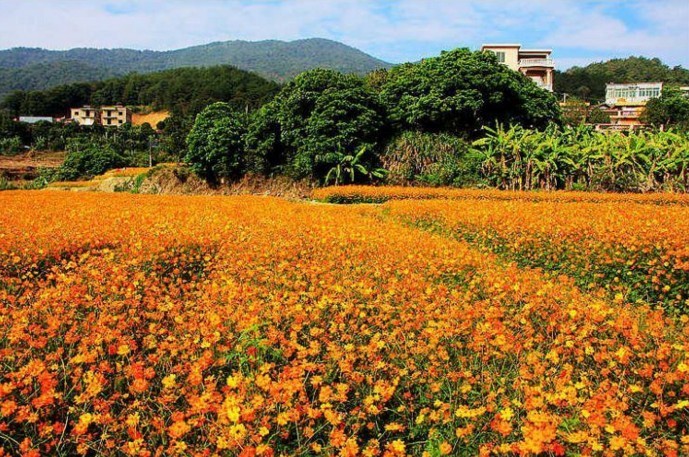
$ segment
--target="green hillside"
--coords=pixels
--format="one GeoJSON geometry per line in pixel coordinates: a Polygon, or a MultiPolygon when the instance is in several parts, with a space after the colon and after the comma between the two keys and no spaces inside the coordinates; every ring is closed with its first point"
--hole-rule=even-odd
{"type": "Polygon", "coordinates": [[[8,109],[12,115],[42,115],[63,116],[69,114],[69,108],[85,104],[102,105],[121,103],[128,105],[143,105],[184,113],[196,113],[211,103],[219,101],[229,102],[239,109],[255,109],[271,99],[279,89],[279,85],[255,74],[229,66],[221,66],[198,68],[180,68],[144,74],[133,74],[91,83],[75,83],[59,86],[42,91],[16,91],[7,96],[0,104],[0,108],[8,109]]]}
{"type": "Polygon", "coordinates": [[[266,78],[279,82],[290,79],[302,72],[314,68],[327,68],[346,73],[364,74],[376,69],[391,67],[387,63],[341,43],[324,39],[307,39],[288,42],[271,40],[257,42],[237,41],[219,42],[170,51],[142,51],[127,49],[96,49],[80,48],[63,51],[53,51],[35,48],[17,48],[0,51],[0,98],[14,90],[34,90],[47,89],[60,84],[97,80],[133,72],[146,73],[182,67],[202,67],[220,65],[231,65],[243,70],[255,72],[266,78]]]}
{"type": "Polygon", "coordinates": [[[598,101],[605,98],[605,85],[609,83],[660,82],[685,85],[689,84],[689,70],[679,66],[672,68],[665,64],[658,58],[630,57],[623,59],[614,59],[603,62],[593,63],[585,67],[573,67],[563,72],[556,71],[554,81],[555,91],[560,94],[566,93],[587,100],[598,101]]]}

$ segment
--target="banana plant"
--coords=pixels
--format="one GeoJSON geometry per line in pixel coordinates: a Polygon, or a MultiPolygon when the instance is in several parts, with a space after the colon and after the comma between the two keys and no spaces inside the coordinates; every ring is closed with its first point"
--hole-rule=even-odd
{"type": "Polygon", "coordinates": [[[326,185],[333,181],[335,185],[344,184],[348,179],[350,183],[355,183],[357,174],[365,176],[369,179],[376,178],[380,179],[386,176],[386,170],[382,168],[368,169],[362,162],[362,158],[368,149],[364,146],[355,154],[345,154],[340,151],[334,153],[337,164],[331,168],[326,175],[325,180],[326,185]]]}

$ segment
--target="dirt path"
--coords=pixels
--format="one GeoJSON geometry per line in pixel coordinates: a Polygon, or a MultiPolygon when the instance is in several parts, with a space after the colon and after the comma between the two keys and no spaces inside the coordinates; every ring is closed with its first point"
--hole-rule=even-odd
{"type": "Polygon", "coordinates": [[[27,153],[11,156],[0,156],[0,175],[4,175],[10,179],[34,179],[37,175],[38,169],[43,168],[57,168],[64,162],[65,156],[65,152],[38,152],[32,151],[27,153]]]}

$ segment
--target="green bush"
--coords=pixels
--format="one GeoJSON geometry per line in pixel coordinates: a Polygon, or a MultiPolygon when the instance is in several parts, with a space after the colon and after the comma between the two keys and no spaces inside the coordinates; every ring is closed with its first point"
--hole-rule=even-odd
{"type": "Polygon", "coordinates": [[[12,155],[20,153],[22,150],[22,142],[19,137],[13,136],[15,137],[4,138],[0,138],[0,154],[5,155],[12,155]]]}
{"type": "Polygon", "coordinates": [[[59,172],[59,179],[67,181],[93,177],[102,174],[111,169],[129,166],[128,161],[111,147],[107,146],[91,145],[93,146],[83,149],[69,152],[59,172]]]}
{"type": "Polygon", "coordinates": [[[433,134],[417,132],[405,132],[396,138],[390,143],[381,157],[381,163],[388,172],[386,181],[391,184],[400,185],[420,184],[431,186],[475,186],[481,184],[479,173],[480,161],[477,155],[471,151],[468,143],[462,138],[446,134],[433,134]]]}
{"type": "Polygon", "coordinates": [[[17,187],[12,181],[8,180],[5,176],[1,175],[0,176],[0,191],[9,190],[13,190],[17,189],[17,187]]]}

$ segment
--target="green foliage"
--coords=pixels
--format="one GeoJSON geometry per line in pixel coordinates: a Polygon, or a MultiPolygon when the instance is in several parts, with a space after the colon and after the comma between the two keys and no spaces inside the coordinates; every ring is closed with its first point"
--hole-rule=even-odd
{"type": "Polygon", "coordinates": [[[244,138],[246,127],[241,115],[237,112],[227,103],[218,102],[209,106],[199,114],[187,138],[188,151],[185,160],[195,174],[211,182],[216,182],[225,178],[235,178],[243,172],[244,138]]]}
{"type": "Polygon", "coordinates": [[[385,129],[384,111],[375,92],[367,86],[361,78],[351,75],[345,75],[329,70],[317,69],[302,74],[286,85],[274,99],[254,116],[247,138],[249,153],[254,168],[266,170],[270,172],[281,171],[295,178],[307,178],[322,180],[331,168],[339,163],[336,154],[326,154],[330,151],[339,151],[346,155],[353,154],[364,146],[369,154],[362,158],[362,164],[368,166],[373,160],[372,154],[384,139],[385,129]]]}
{"type": "Polygon", "coordinates": [[[157,138],[159,143],[158,148],[162,153],[161,158],[165,161],[181,162],[186,154],[186,139],[194,124],[195,118],[189,114],[185,114],[178,110],[174,110],[168,118],[158,123],[157,128],[161,131],[161,135],[157,138]]]}
{"type": "Polygon", "coordinates": [[[471,152],[468,143],[462,138],[446,134],[433,134],[417,132],[404,132],[390,143],[381,157],[381,163],[388,172],[386,179],[387,183],[399,185],[419,184],[433,186],[457,186],[461,187],[482,185],[478,172],[480,166],[476,154],[471,152]]]}
{"type": "Polygon", "coordinates": [[[10,112],[4,109],[0,109],[0,139],[8,139],[16,137],[19,138],[22,144],[29,137],[29,133],[26,124],[15,122],[12,117],[10,112]]]}
{"type": "Polygon", "coordinates": [[[593,107],[588,110],[587,122],[591,124],[609,124],[611,121],[610,115],[604,111],[596,107],[593,107]]]}
{"type": "MultiPolygon", "coordinates": [[[[15,90],[44,90],[58,85],[84,81],[97,81],[134,72],[143,73],[186,67],[209,67],[228,63],[243,70],[257,73],[266,78],[278,81],[284,81],[292,78],[304,71],[316,68],[327,68],[346,73],[365,74],[375,69],[389,67],[390,64],[374,58],[358,50],[334,41],[319,39],[308,39],[290,42],[272,41],[253,42],[237,41],[217,43],[164,52],[123,49],[74,49],[66,51],[50,51],[42,49],[18,48],[0,51],[0,100],[7,94],[15,90]]],[[[137,83],[133,79],[129,84],[132,89],[137,83]]]]}
{"type": "Polygon", "coordinates": [[[252,113],[245,138],[246,148],[247,171],[254,173],[267,175],[280,172],[287,166],[287,151],[281,136],[281,125],[278,116],[280,107],[278,103],[274,102],[266,105],[252,113]]]}
{"type": "Polygon", "coordinates": [[[567,125],[574,126],[580,125],[586,123],[589,114],[589,105],[582,100],[575,97],[569,97],[564,105],[561,107],[563,123],[567,125]]]}
{"type": "Polygon", "coordinates": [[[16,136],[5,138],[0,138],[0,155],[14,155],[20,153],[22,150],[22,142],[20,138],[16,136]]]}
{"type": "Polygon", "coordinates": [[[366,147],[362,147],[356,154],[344,154],[340,152],[335,153],[336,164],[327,174],[324,181],[327,186],[331,181],[336,185],[348,183],[356,183],[358,174],[361,178],[371,180],[375,178],[380,179],[384,177],[386,172],[383,168],[370,169],[361,163],[362,159],[366,152],[366,147]]]}
{"type": "Polygon", "coordinates": [[[130,165],[125,158],[121,155],[111,146],[91,145],[87,148],[70,151],[67,155],[65,161],[61,167],[57,179],[70,181],[85,178],[91,178],[94,176],[102,174],[111,169],[130,165]]]}
{"type": "Polygon", "coordinates": [[[7,179],[4,175],[0,175],[0,191],[11,190],[15,190],[18,188],[15,183],[7,179]]]}
{"type": "Polygon", "coordinates": [[[474,135],[478,133],[482,126],[499,122],[512,123],[539,128],[559,118],[559,108],[553,95],[539,88],[531,80],[499,63],[493,53],[472,52],[467,49],[458,49],[448,52],[444,52],[438,57],[426,59],[418,63],[401,65],[390,70],[382,86],[381,96],[388,109],[391,121],[398,131],[410,130],[427,132],[474,135]]]}
{"type": "Polygon", "coordinates": [[[121,184],[116,185],[114,188],[114,192],[125,192],[135,194],[140,194],[142,186],[148,176],[148,173],[143,173],[133,178],[127,180],[121,184]]]}
{"type": "Polygon", "coordinates": [[[614,59],[604,62],[593,63],[585,67],[573,67],[563,72],[556,71],[554,75],[554,87],[557,93],[562,94],[566,93],[580,98],[584,100],[601,101],[605,99],[605,87],[607,83],[616,82],[620,83],[651,82],[661,82],[685,85],[689,84],[689,70],[679,66],[671,68],[664,64],[658,58],[631,57],[623,59],[614,59]]]}
{"type": "MultiPolygon", "coordinates": [[[[61,132],[61,136],[55,141],[60,141],[68,152],[65,161],[56,174],[40,176],[37,185],[42,181],[63,180],[75,180],[92,177],[114,168],[129,166],[147,166],[149,161],[149,152],[155,133],[150,126],[135,126],[127,125],[114,129],[107,129],[101,126],[85,127],[55,124],[51,126],[50,134],[56,136],[61,132]]],[[[154,155],[154,161],[158,159],[154,155]]]]}
{"type": "Polygon", "coordinates": [[[499,125],[496,129],[486,128],[487,136],[474,142],[473,149],[481,160],[480,175],[492,186],[503,189],[520,190],[545,189],[581,189],[635,192],[657,190],[689,190],[689,134],[676,132],[640,132],[636,133],[596,132],[589,127],[563,128],[552,126],[545,131],[528,130],[516,125],[507,129],[499,125]]]}
{"type": "Polygon", "coordinates": [[[80,83],[56,87],[49,90],[28,92],[18,91],[9,95],[2,105],[15,115],[38,115],[69,116],[69,108],[86,104],[97,106],[121,103],[128,105],[144,105],[186,114],[194,115],[213,102],[222,101],[230,103],[238,109],[256,109],[272,98],[279,88],[277,84],[265,80],[259,76],[228,66],[219,66],[207,68],[182,68],[143,75],[134,74],[91,84],[80,83]]]}
{"type": "Polygon", "coordinates": [[[645,122],[655,126],[676,127],[689,131],[689,96],[676,88],[666,87],[659,98],[651,99],[646,106],[642,119],[645,122]]]}

